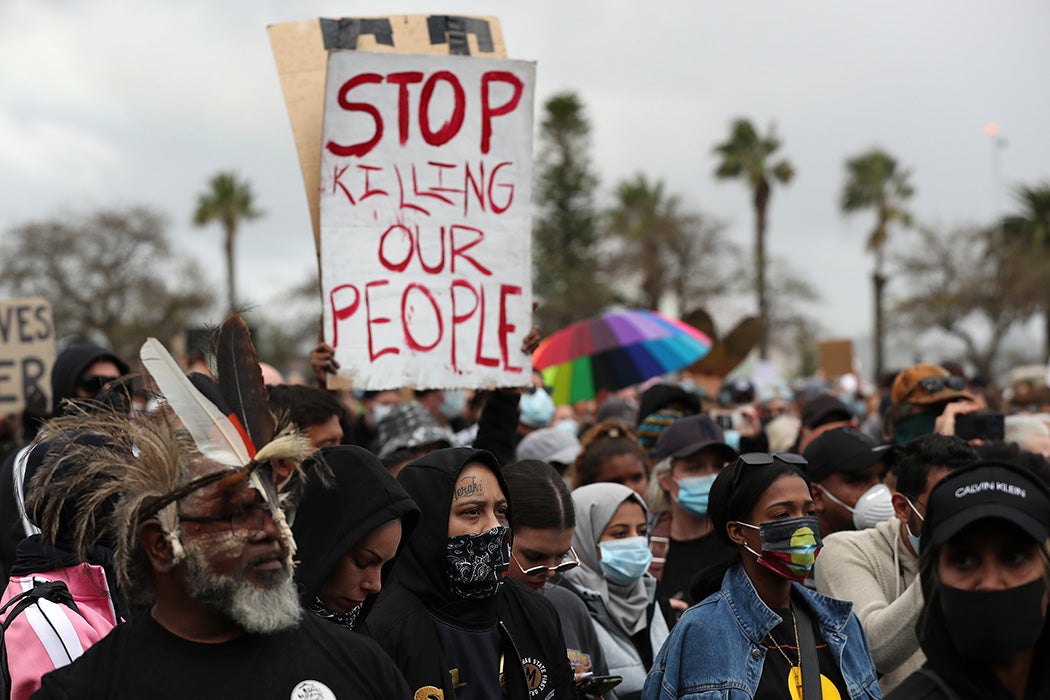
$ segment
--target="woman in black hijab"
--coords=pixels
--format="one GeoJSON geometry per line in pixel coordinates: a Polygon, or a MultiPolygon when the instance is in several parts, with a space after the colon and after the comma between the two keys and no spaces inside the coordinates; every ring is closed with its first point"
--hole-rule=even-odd
{"type": "Polygon", "coordinates": [[[303,608],[350,629],[354,628],[380,591],[401,544],[407,541],[419,519],[419,508],[373,453],[356,446],[337,446],[322,449],[320,457],[304,462],[304,470],[309,474],[292,529],[297,547],[295,576],[303,608]],[[322,463],[332,471],[332,478],[320,478],[322,463]]]}

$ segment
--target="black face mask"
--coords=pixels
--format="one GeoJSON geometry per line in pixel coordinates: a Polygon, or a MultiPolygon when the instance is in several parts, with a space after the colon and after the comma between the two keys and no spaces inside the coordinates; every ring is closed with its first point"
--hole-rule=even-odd
{"type": "Polygon", "coordinates": [[[482,533],[453,536],[448,537],[446,555],[447,568],[446,573],[450,591],[459,598],[468,599],[485,599],[493,597],[503,583],[509,569],[510,555],[510,530],[502,525],[482,533]]]}
{"type": "Polygon", "coordinates": [[[329,611],[324,604],[319,598],[315,597],[307,608],[308,611],[343,627],[349,630],[353,630],[357,619],[364,605],[359,605],[349,610],[343,612],[337,613],[329,611]]]}
{"type": "Polygon", "coordinates": [[[968,591],[937,583],[947,630],[960,654],[966,660],[998,663],[1005,662],[1019,652],[1033,647],[1044,627],[1045,617],[1042,606],[1046,588],[1046,581],[1041,576],[1031,583],[1000,591],[968,591]]]}

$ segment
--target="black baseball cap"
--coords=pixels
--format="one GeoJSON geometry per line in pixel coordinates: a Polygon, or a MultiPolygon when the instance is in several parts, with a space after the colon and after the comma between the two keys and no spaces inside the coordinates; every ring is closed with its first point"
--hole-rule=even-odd
{"type": "Polygon", "coordinates": [[[803,454],[807,461],[806,474],[812,482],[817,482],[834,473],[844,473],[861,471],[868,468],[887,455],[892,445],[878,445],[865,433],[853,426],[844,426],[826,431],[817,437],[805,450],[803,454]]]}
{"type": "Polygon", "coordinates": [[[1012,523],[1038,542],[1045,542],[1050,536],[1050,488],[1031,472],[1007,462],[983,461],[975,465],[952,471],[934,487],[927,502],[926,516],[921,535],[921,547],[943,544],[968,525],[983,519],[1000,519],[1012,523]]]}
{"type": "Polygon", "coordinates": [[[813,429],[830,422],[848,421],[853,418],[852,411],[840,400],[828,393],[821,393],[807,401],[802,413],[802,424],[809,429],[813,429]]]}
{"type": "Polygon", "coordinates": [[[703,414],[681,417],[661,432],[655,447],[654,458],[657,462],[667,458],[676,458],[689,456],[707,447],[717,447],[724,454],[726,462],[737,457],[736,451],[725,442],[723,432],[711,417],[703,414]]]}

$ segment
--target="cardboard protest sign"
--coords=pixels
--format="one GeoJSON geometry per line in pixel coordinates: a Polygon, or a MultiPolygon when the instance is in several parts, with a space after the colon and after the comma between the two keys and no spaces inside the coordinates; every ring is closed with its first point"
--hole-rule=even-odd
{"type": "Polygon", "coordinates": [[[833,378],[853,372],[853,350],[852,341],[848,339],[823,341],[819,343],[820,368],[826,377],[833,378]]]}
{"type": "Polygon", "coordinates": [[[44,298],[17,298],[13,299],[0,299],[0,414],[19,413],[25,408],[28,396],[44,396],[46,403],[42,408],[49,411],[51,402],[51,371],[55,358],[55,336],[50,303],[44,298]]]}
{"type": "Polygon", "coordinates": [[[321,254],[324,338],[335,350],[341,373],[361,389],[521,386],[530,383],[530,361],[519,349],[531,323],[531,172],[534,63],[467,57],[332,51],[329,58],[320,175],[321,254]]]}
{"type": "Polygon", "coordinates": [[[342,49],[362,51],[444,55],[465,55],[495,57],[507,57],[499,23],[495,17],[432,15],[398,15],[386,17],[360,18],[316,18],[270,25],[268,31],[300,161],[313,228],[315,243],[319,251],[319,184],[322,119],[328,51],[342,49]]]}

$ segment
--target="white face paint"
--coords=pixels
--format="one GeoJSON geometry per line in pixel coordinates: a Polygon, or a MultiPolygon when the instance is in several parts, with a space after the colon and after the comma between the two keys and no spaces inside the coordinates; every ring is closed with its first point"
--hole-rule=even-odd
{"type": "Polygon", "coordinates": [[[237,477],[210,485],[184,499],[180,507],[180,541],[187,591],[193,599],[220,612],[247,631],[265,633],[287,628],[297,623],[301,613],[296,589],[292,579],[292,553],[294,545],[290,529],[278,505],[276,493],[271,484],[255,471],[246,479],[237,477]]]}
{"type": "Polygon", "coordinates": [[[267,488],[265,482],[256,469],[249,477],[249,485],[258,492],[266,503],[270,504],[272,508],[271,513],[279,532],[279,541],[282,547],[287,553],[287,564],[291,569],[292,563],[292,558],[296,552],[297,548],[292,531],[279,504],[279,499],[275,488],[267,488]]]}

